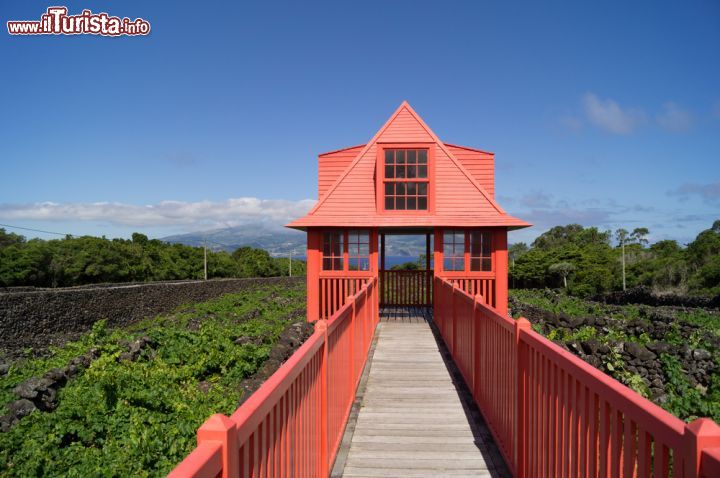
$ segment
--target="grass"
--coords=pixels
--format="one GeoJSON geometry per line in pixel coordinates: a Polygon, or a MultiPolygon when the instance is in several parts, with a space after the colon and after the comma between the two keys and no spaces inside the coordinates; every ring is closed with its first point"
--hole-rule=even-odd
{"type": "Polygon", "coordinates": [[[281,332],[290,323],[289,313],[305,308],[304,285],[288,287],[267,286],[180,308],[174,313],[153,318],[124,329],[107,329],[101,321],[80,340],[52,350],[48,357],[22,360],[13,364],[8,374],[0,379],[0,404],[16,399],[12,391],[17,384],[32,376],[40,376],[51,368],[64,366],[73,358],[97,347],[103,353],[88,368],[59,391],[57,408],[50,413],[33,412],[8,432],[0,435],[0,476],[163,476],[195,446],[195,430],[213,413],[233,413],[242,394],[238,383],[256,372],[265,360],[281,332]],[[118,356],[126,349],[122,343],[142,336],[149,336],[157,346],[144,352],[137,361],[119,361],[118,356]],[[241,346],[233,342],[239,337],[254,338],[241,346]]]}

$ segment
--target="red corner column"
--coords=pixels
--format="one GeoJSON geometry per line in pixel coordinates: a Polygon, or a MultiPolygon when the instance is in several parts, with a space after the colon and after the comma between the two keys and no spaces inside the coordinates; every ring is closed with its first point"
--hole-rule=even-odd
{"type": "Polygon", "coordinates": [[[319,302],[320,298],[319,285],[319,278],[321,266],[321,248],[322,242],[321,231],[317,229],[307,229],[307,282],[306,286],[307,290],[307,321],[312,322],[318,320],[320,316],[319,302]]]}
{"type": "Polygon", "coordinates": [[[501,314],[506,315],[508,311],[508,258],[507,235],[507,229],[496,229],[493,234],[495,267],[495,283],[496,287],[495,292],[495,300],[496,308],[501,314]]]}

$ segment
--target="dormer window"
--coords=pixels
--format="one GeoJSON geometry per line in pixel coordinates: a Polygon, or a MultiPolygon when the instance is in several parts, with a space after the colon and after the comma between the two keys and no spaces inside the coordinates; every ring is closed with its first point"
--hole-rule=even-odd
{"type": "Polygon", "coordinates": [[[428,210],[429,168],[428,149],[385,149],[384,154],[384,162],[383,166],[384,176],[383,182],[384,194],[384,210],[428,210]]]}

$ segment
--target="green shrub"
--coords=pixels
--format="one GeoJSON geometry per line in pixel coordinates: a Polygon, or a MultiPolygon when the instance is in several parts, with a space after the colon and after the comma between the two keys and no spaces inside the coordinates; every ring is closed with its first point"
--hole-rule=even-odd
{"type": "Polygon", "coordinates": [[[268,356],[270,349],[282,331],[304,306],[304,287],[294,286],[288,289],[269,287],[228,295],[204,303],[186,307],[173,314],[144,321],[124,330],[107,329],[104,322],[99,322],[79,341],[53,351],[48,358],[26,360],[14,364],[9,374],[0,380],[3,404],[15,398],[11,391],[15,385],[29,377],[41,375],[50,368],[67,364],[70,359],[96,346],[103,352],[85,371],[59,391],[57,408],[50,413],[35,412],[24,418],[8,432],[0,434],[0,476],[163,476],[193,449],[197,428],[213,413],[233,413],[241,397],[240,382],[256,372],[268,356]],[[121,342],[134,339],[142,335],[149,336],[156,345],[152,350],[147,350],[134,362],[117,360],[125,349],[121,342]],[[241,346],[233,342],[238,337],[250,337],[255,339],[241,346]]]}

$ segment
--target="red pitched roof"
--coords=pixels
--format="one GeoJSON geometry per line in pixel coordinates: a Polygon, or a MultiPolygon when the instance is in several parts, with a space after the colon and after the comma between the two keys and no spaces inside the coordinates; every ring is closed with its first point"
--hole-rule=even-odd
{"type": "Polygon", "coordinates": [[[508,215],[494,200],[493,193],[486,190],[474,175],[458,160],[453,151],[457,151],[457,146],[448,147],[432,131],[407,103],[403,102],[386,123],[366,145],[349,149],[356,154],[330,187],[323,183],[320,188],[324,193],[310,212],[304,217],[289,223],[288,227],[303,229],[307,227],[322,226],[354,227],[361,226],[395,227],[416,226],[426,227],[435,226],[503,226],[513,228],[528,227],[529,223],[508,215]],[[427,214],[404,214],[398,210],[386,213],[377,210],[375,173],[378,143],[432,143],[436,144],[434,184],[435,209],[427,214]]]}

